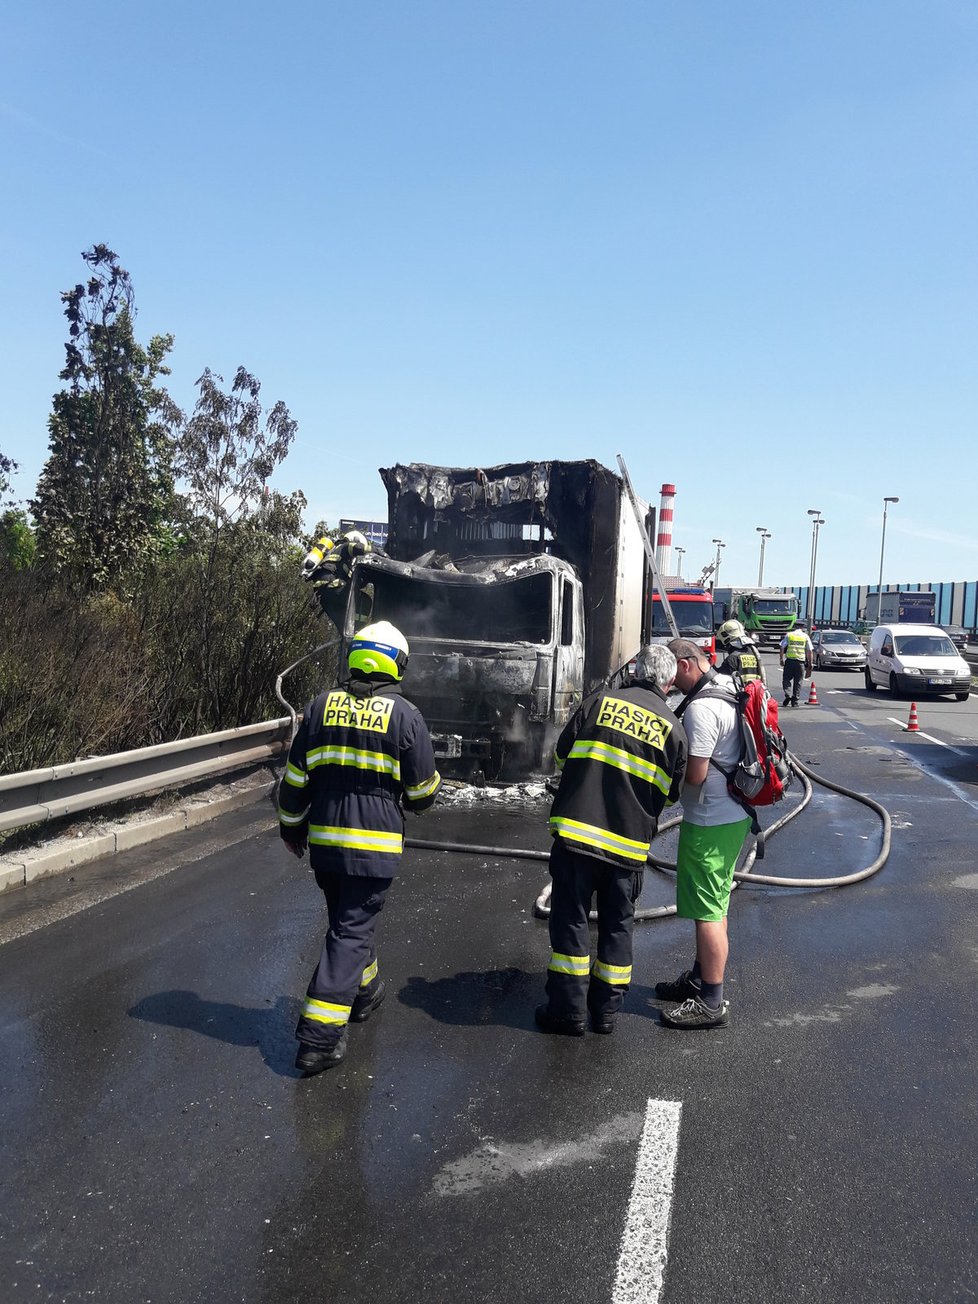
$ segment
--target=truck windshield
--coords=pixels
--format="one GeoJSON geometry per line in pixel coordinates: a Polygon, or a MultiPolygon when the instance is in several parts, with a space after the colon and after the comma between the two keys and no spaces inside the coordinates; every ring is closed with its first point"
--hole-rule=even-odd
{"type": "Polygon", "coordinates": [[[776,598],[755,598],[752,603],[752,610],[758,614],[796,614],[798,610],[797,598],[794,594],[776,598]]]}
{"type": "Polygon", "coordinates": [[[525,642],[544,645],[553,639],[553,576],[549,573],[538,573],[500,582],[433,582],[417,575],[405,576],[372,567],[360,573],[361,596],[356,610],[369,614],[369,620],[388,620],[402,631],[410,643],[413,637],[463,643],[483,642],[495,644],[525,642]],[[372,602],[364,601],[372,587],[372,602]]]}
{"type": "MultiPolygon", "coordinates": [[[[703,599],[683,600],[671,598],[672,611],[681,636],[711,636],[714,628],[712,599],[705,597],[703,599]]],[[[662,602],[654,601],[652,607],[652,635],[671,635],[672,633],[662,602]]]]}

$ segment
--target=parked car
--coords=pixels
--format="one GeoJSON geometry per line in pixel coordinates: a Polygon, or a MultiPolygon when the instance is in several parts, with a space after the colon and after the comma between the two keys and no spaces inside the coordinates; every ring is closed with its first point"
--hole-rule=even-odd
{"type": "Polygon", "coordinates": [[[814,665],[816,669],[833,668],[863,670],[866,664],[866,649],[857,636],[849,630],[837,629],[818,629],[812,636],[814,665]]]}
{"type": "Polygon", "coordinates": [[[969,635],[967,630],[963,626],[957,625],[947,625],[942,627],[944,631],[950,637],[956,648],[962,651],[967,649],[969,641],[969,635]]]}
{"type": "Polygon", "coordinates": [[[868,648],[865,675],[866,688],[872,692],[880,685],[888,687],[894,697],[904,693],[916,695],[953,693],[960,702],[968,699],[971,683],[971,670],[946,633],[939,626],[907,623],[880,625],[873,630],[868,648]]]}

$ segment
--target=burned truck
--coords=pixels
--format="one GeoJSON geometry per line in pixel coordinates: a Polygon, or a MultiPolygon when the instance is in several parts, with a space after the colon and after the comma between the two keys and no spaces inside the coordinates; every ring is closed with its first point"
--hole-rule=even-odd
{"type": "Polygon", "coordinates": [[[647,614],[647,564],[641,532],[620,478],[595,461],[551,461],[464,469],[408,464],[380,470],[388,495],[387,556],[361,556],[354,565],[342,633],[347,641],[367,621],[388,620],[403,631],[412,649],[403,691],[425,714],[443,771],[464,774],[481,770],[490,779],[550,770],[554,738],[584,696],[626,663],[641,645],[647,614]]]}

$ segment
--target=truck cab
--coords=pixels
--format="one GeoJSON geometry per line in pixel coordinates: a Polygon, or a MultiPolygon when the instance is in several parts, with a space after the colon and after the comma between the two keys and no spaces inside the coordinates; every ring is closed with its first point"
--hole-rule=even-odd
{"type": "Polygon", "coordinates": [[[407,637],[411,653],[403,684],[405,696],[423,711],[441,767],[463,773],[482,770],[488,778],[545,767],[552,749],[554,727],[562,727],[582,698],[584,687],[584,619],[582,586],[572,567],[560,559],[545,555],[443,568],[399,562],[388,557],[362,557],[354,568],[343,632],[346,644],[365,620],[389,620],[407,637]]]}
{"type": "MultiPolygon", "coordinates": [[[[665,589],[681,637],[688,638],[699,646],[709,658],[712,665],[716,663],[716,650],[714,630],[714,607],[712,595],[700,586],[692,585],[665,589]]],[[[651,597],[651,642],[661,644],[669,642],[674,636],[660,595],[657,590],[651,597]]]]}

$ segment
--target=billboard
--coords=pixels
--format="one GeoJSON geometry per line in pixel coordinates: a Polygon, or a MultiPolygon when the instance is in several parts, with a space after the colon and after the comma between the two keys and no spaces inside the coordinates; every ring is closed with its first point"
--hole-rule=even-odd
{"type": "Polygon", "coordinates": [[[351,519],[342,517],[339,522],[340,530],[344,532],[352,530],[358,530],[374,545],[383,548],[386,542],[388,530],[388,522],[383,522],[351,519]]]}

